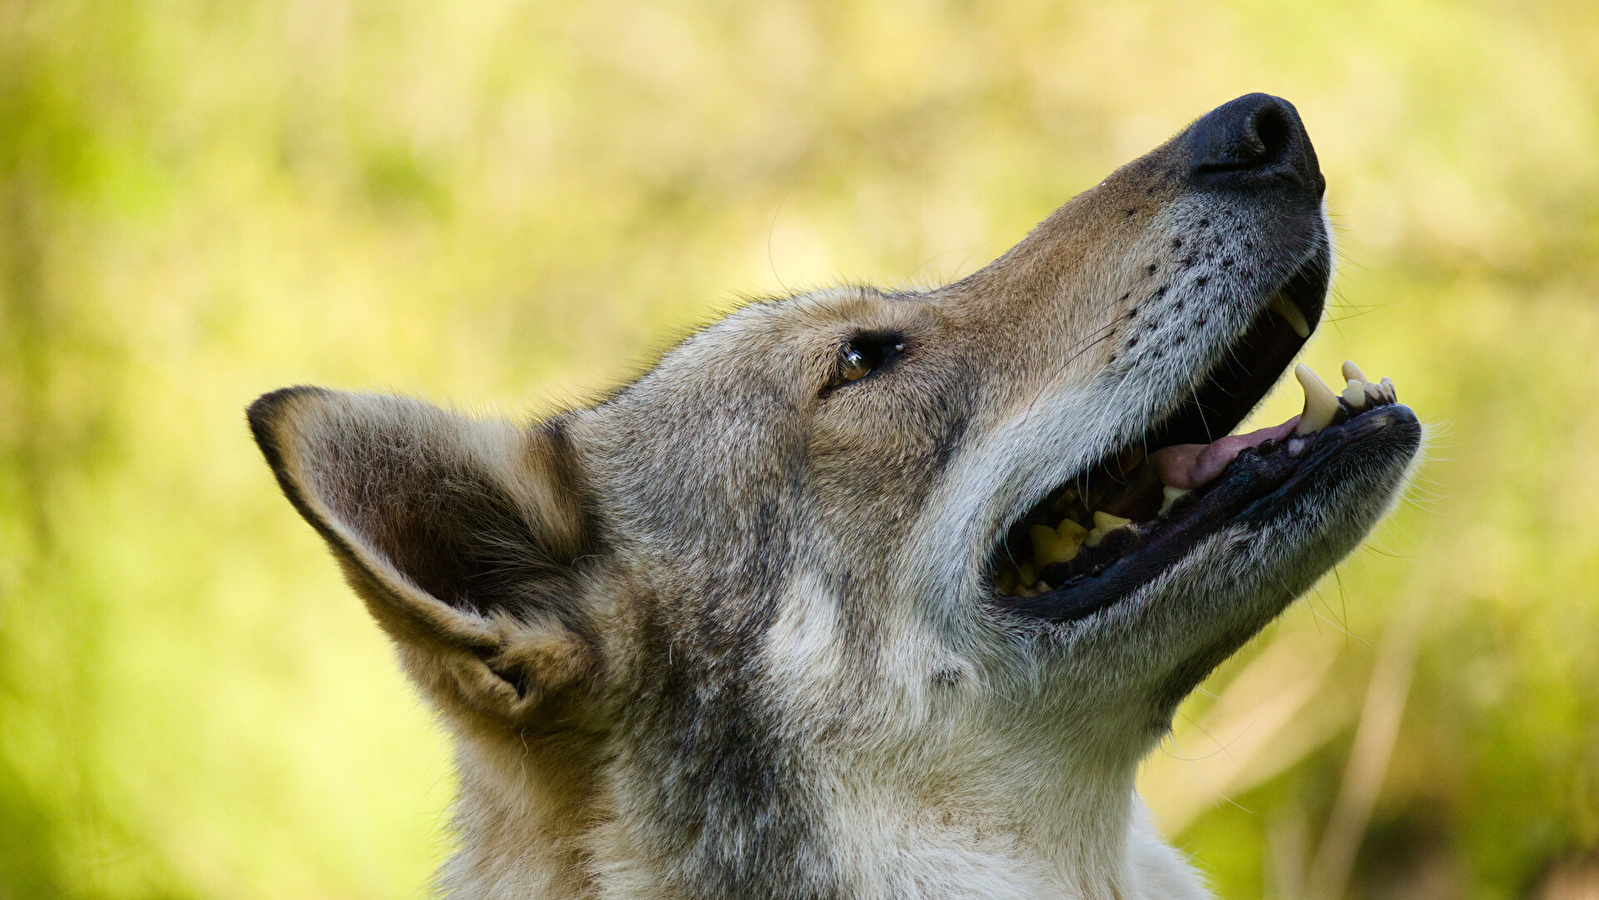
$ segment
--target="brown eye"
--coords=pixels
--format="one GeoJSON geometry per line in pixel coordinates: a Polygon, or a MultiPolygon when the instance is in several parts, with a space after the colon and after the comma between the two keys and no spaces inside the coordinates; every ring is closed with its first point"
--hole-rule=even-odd
{"type": "Polygon", "coordinates": [[[841,350],[836,373],[828,387],[831,388],[863,379],[889,364],[904,351],[905,345],[899,335],[858,335],[849,341],[841,350]]]}
{"type": "Polygon", "coordinates": [[[839,372],[839,378],[844,381],[855,381],[864,377],[871,372],[872,368],[865,355],[857,347],[851,346],[844,351],[839,372]]]}

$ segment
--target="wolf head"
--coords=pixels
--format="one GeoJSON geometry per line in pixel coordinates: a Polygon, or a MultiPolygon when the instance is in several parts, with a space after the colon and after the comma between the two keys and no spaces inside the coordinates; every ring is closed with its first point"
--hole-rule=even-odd
{"type": "Polygon", "coordinates": [[[1396,497],[1421,440],[1415,415],[1355,370],[1341,399],[1307,384],[1307,416],[1250,436],[1225,437],[1276,381],[1320,318],[1332,261],[1316,155],[1292,105],[1252,94],[1225,105],[1060,208],[1001,258],[962,281],[923,292],[844,288],[752,304],[690,336],[639,379],[597,404],[529,423],[475,420],[407,399],[295,387],[263,396],[249,411],[253,431],[289,500],[323,536],[421,688],[455,730],[462,777],[461,850],[442,880],[463,895],[651,897],[1190,896],[1178,862],[1146,840],[1131,791],[1133,772],[1191,688],[1356,545],[1396,497]]]}

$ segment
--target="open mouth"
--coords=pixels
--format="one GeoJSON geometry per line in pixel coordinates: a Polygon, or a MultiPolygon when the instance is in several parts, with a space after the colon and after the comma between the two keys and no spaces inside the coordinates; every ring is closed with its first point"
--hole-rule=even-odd
{"type": "Polygon", "coordinates": [[[1320,314],[1327,283],[1325,258],[1313,257],[1274,291],[1249,326],[1184,404],[1126,445],[1073,477],[1016,520],[993,550],[988,570],[998,608],[1052,621],[1078,620],[1104,609],[1160,574],[1202,539],[1288,487],[1297,474],[1362,437],[1397,402],[1391,380],[1372,382],[1351,362],[1343,366],[1344,389],[1337,394],[1304,365],[1296,373],[1305,391],[1305,411],[1283,423],[1242,435],[1228,434],[1271,388],[1309,336],[1320,314]]]}

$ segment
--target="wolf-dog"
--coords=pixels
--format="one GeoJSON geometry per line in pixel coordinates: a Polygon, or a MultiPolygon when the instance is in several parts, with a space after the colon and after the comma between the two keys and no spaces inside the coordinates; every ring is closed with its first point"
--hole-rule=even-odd
{"type": "Polygon", "coordinates": [[[1322,173],[1296,109],[1259,93],[1227,103],[1061,207],[993,263],[951,284],[921,291],[844,287],[749,304],[683,340],[642,377],[595,403],[524,423],[471,418],[411,399],[296,386],[262,396],[248,411],[252,431],[290,502],[321,535],[453,736],[459,773],[458,850],[438,878],[449,897],[656,900],[696,898],[1060,898],[1146,900],[1207,896],[1187,861],[1160,840],[1133,788],[1138,761],[1166,734],[1180,699],[1360,542],[1399,495],[1423,432],[1387,383],[1346,364],[1339,392],[1300,366],[1306,411],[1275,427],[1229,435],[1290,364],[1320,319],[1333,266],[1322,173]]]}

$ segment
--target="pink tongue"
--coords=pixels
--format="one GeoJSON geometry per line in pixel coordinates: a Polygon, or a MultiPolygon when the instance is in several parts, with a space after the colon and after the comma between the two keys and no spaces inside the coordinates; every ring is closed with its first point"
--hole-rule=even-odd
{"type": "Polygon", "coordinates": [[[1283,440],[1291,435],[1300,418],[1296,415],[1280,425],[1261,429],[1245,435],[1228,435],[1209,444],[1185,444],[1169,446],[1150,454],[1147,458],[1163,484],[1182,489],[1193,489],[1203,486],[1222,472],[1242,450],[1259,445],[1268,439],[1283,440]]]}

